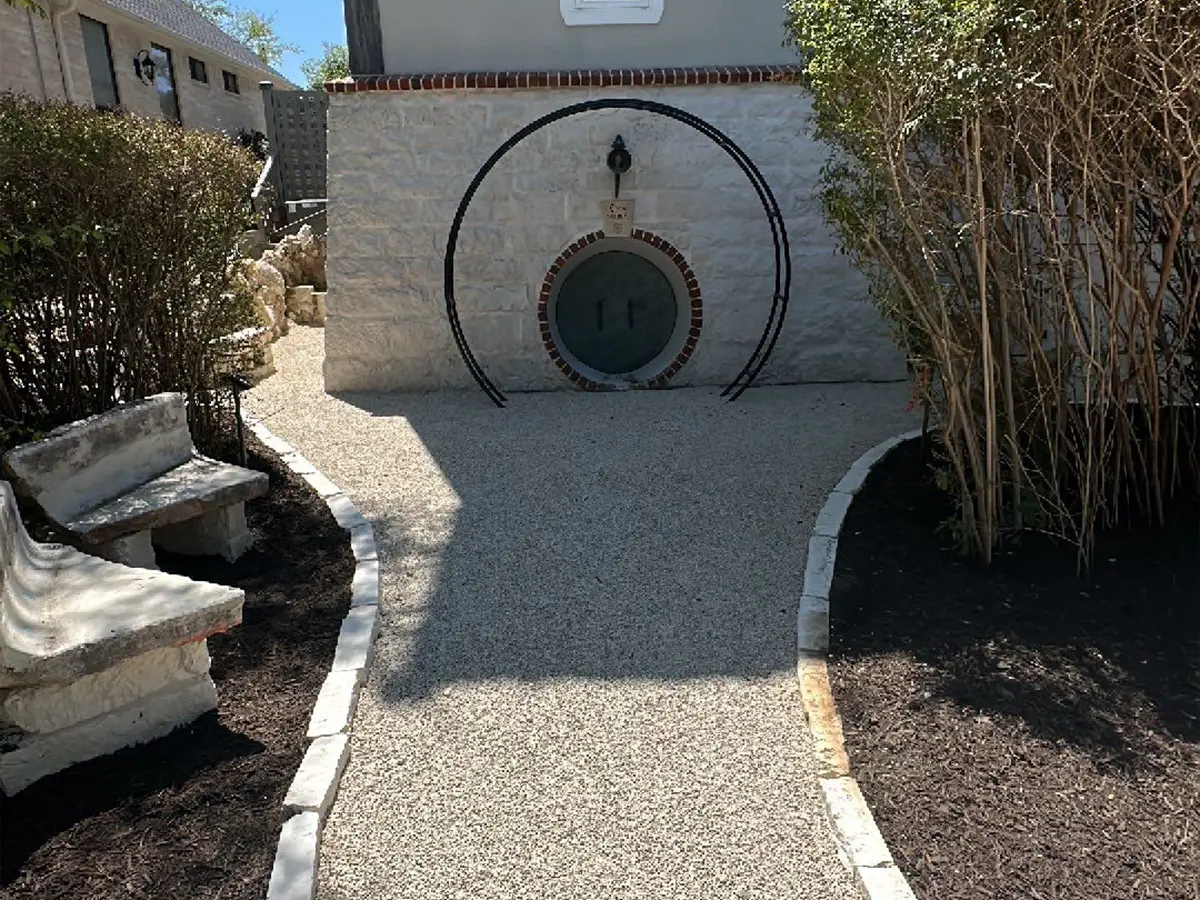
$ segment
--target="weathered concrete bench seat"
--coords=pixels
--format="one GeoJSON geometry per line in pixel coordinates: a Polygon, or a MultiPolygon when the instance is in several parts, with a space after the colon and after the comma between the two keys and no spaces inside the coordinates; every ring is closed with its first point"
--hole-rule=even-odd
{"type": "Polygon", "coordinates": [[[130,492],[81,514],[62,524],[71,532],[91,543],[111,541],[130,532],[164,527],[201,516],[211,509],[233,505],[259,495],[258,482],[267,476],[197,455],[184,464],[168,471],[130,492]]]}
{"type": "Polygon", "coordinates": [[[216,692],[210,674],[206,637],[241,623],[244,595],[241,590],[109,562],[64,545],[34,543],[22,525],[11,486],[0,481],[0,786],[10,796],[38,779],[73,764],[166,734],[216,706],[216,692]]]}
{"type": "Polygon", "coordinates": [[[267,475],[205,458],[196,452],[189,432],[183,394],[158,395],[58,429],[43,440],[11,450],[4,458],[4,469],[19,494],[31,500],[81,548],[110,560],[148,568],[155,567],[153,544],[178,553],[222,556],[233,562],[253,541],[245,523],[244,502],[267,492],[267,475]]]}

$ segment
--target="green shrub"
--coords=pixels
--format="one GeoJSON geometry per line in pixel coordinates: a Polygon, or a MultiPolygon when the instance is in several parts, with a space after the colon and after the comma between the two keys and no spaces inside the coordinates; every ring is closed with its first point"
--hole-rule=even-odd
{"type": "Polygon", "coordinates": [[[1161,521],[1175,495],[1197,489],[1200,304],[1200,71],[1200,1],[1108,0],[791,0],[792,35],[804,58],[818,133],[834,150],[825,171],[824,206],[844,245],[871,279],[874,299],[922,378],[917,390],[936,417],[959,506],[963,541],[986,559],[1009,531],[1036,527],[1074,540],[1086,558],[1095,528],[1137,510],[1161,521]]]}
{"type": "Polygon", "coordinates": [[[230,292],[232,258],[245,222],[246,203],[257,172],[251,156],[221,135],[184,130],[164,122],[0,95],[0,338],[5,350],[0,368],[0,433],[9,440],[112,408],[120,402],[168,390],[186,391],[194,434],[201,445],[213,439],[224,401],[214,368],[214,339],[252,324],[254,317],[248,297],[230,292]]]}

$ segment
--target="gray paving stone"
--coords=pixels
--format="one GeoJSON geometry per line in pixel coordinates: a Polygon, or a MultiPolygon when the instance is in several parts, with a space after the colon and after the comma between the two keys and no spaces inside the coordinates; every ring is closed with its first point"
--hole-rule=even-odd
{"type": "Polygon", "coordinates": [[[816,536],[810,539],[804,579],[803,595],[828,598],[836,563],[837,539],[823,536],[816,536]]]}
{"type": "Polygon", "coordinates": [[[378,560],[378,556],[373,527],[369,524],[364,524],[350,529],[351,545],[355,558],[359,563],[371,560],[378,560]]]}
{"type": "Polygon", "coordinates": [[[872,468],[872,463],[859,461],[851,467],[836,486],[835,492],[856,495],[861,489],[872,468]]]}
{"type": "Polygon", "coordinates": [[[363,525],[369,524],[352,501],[342,493],[325,498],[327,504],[339,525],[348,531],[363,525]]]}
{"type": "Polygon", "coordinates": [[[272,433],[266,425],[252,426],[251,430],[267,448],[281,457],[293,454],[296,454],[296,450],[287,442],[272,433]]]}
{"type": "Polygon", "coordinates": [[[856,781],[848,776],[835,779],[822,779],[821,784],[828,810],[836,832],[853,865],[857,867],[876,867],[893,865],[893,860],[856,781]]]}
{"type": "Polygon", "coordinates": [[[318,473],[316,467],[308,460],[298,452],[292,452],[281,457],[285,465],[295,473],[301,475],[310,475],[318,473]]]}
{"type": "Polygon", "coordinates": [[[267,891],[267,900],[313,900],[316,894],[318,853],[321,827],[320,817],[314,812],[305,812],[294,816],[285,822],[281,830],[281,835],[267,891]]]}
{"type": "Polygon", "coordinates": [[[893,866],[883,866],[881,867],[857,867],[856,871],[868,900],[918,900],[900,869],[893,866]]]}
{"type": "Polygon", "coordinates": [[[341,489],[320,472],[304,473],[301,477],[323,498],[328,498],[342,493],[341,489]]]}
{"type": "Polygon", "coordinates": [[[336,795],[338,784],[350,755],[349,737],[345,733],[315,739],[309,746],[284,800],[284,812],[289,815],[305,812],[317,812],[323,820],[336,795]]]}
{"type": "Polygon", "coordinates": [[[905,442],[922,436],[920,431],[910,431],[880,443],[863,454],[851,467],[835,488],[835,491],[853,495],[859,492],[874,466],[896,447],[905,442]]]}
{"type": "Polygon", "coordinates": [[[351,607],[377,605],[380,600],[381,587],[379,563],[377,559],[370,559],[357,562],[352,585],[352,594],[351,607]]]}
{"type": "Polygon", "coordinates": [[[854,498],[853,494],[834,491],[830,495],[817,518],[813,531],[813,535],[835,538],[839,536],[847,513],[854,498]]]}
{"type": "Polygon", "coordinates": [[[826,654],[829,648],[830,606],[828,598],[804,595],[801,599],[798,615],[798,648],[801,653],[826,654]]]}
{"type": "Polygon", "coordinates": [[[366,605],[351,609],[343,621],[332,668],[332,672],[358,671],[360,683],[365,681],[372,656],[373,643],[378,633],[380,618],[378,605],[366,605]]]}
{"type": "Polygon", "coordinates": [[[362,681],[360,673],[355,670],[331,672],[327,677],[318,696],[310,721],[306,737],[315,738],[339,734],[348,731],[352,722],[359,689],[362,681]]]}

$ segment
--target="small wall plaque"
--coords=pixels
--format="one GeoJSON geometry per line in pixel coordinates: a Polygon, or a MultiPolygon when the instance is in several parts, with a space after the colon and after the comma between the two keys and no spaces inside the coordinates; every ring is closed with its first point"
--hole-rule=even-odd
{"type": "Polygon", "coordinates": [[[611,200],[603,202],[602,209],[604,220],[604,232],[606,237],[631,237],[634,225],[634,200],[611,200]]]}

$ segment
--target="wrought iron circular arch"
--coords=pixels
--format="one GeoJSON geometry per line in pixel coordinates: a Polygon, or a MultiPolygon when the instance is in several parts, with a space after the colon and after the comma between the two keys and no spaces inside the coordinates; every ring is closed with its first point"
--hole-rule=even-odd
{"type": "Polygon", "coordinates": [[[457,310],[454,290],[457,244],[463,221],[482,182],[508,153],[534,133],[556,122],[588,112],[609,109],[630,109],[664,116],[682,123],[707,136],[735,161],[747,177],[759,198],[771,228],[775,260],[775,280],[771,306],[764,331],[754,351],[734,380],[723,390],[721,396],[732,402],[740,397],[754,382],[766,364],[779,338],[788,308],[792,275],[789,241],[782,214],[777,201],[767,182],[748,155],[730,138],[710,123],[682,109],[658,102],[633,98],[612,98],[591,100],[563,107],[540,118],[521,129],[502,144],[480,168],[461,199],[449,233],[444,262],[446,311],[453,337],[466,366],[481,389],[497,406],[503,408],[507,399],[486,374],[469,347],[457,310]]]}

